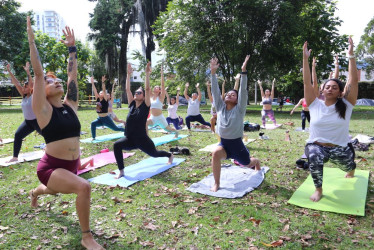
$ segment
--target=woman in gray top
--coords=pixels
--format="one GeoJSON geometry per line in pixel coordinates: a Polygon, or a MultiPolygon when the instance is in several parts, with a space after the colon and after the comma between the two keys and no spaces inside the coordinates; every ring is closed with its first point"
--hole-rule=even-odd
{"type": "Polygon", "coordinates": [[[212,166],[215,183],[211,190],[211,191],[215,192],[219,189],[220,185],[221,160],[231,158],[238,161],[242,165],[246,167],[255,167],[256,170],[260,170],[260,162],[258,159],[251,157],[248,150],[245,146],[242,140],[243,132],[243,122],[246,111],[246,107],[248,98],[247,89],[247,75],[246,66],[249,59],[249,55],[247,55],[242,66],[241,81],[239,92],[236,90],[231,90],[226,93],[224,100],[222,100],[216,75],[216,71],[219,66],[217,58],[213,58],[210,63],[211,73],[212,93],[213,99],[217,113],[217,120],[216,133],[220,136],[221,141],[213,153],[212,162],[212,166]]]}
{"type": "Polygon", "coordinates": [[[11,78],[11,81],[15,86],[17,90],[23,98],[21,104],[22,111],[25,119],[22,123],[18,128],[15,134],[13,148],[13,158],[7,162],[13,162],[18,161],[18,157],[22,144],[23,139],[34,131],[36,131],[40,134],[41,132],[38,124],[36,120],[36,117],[32,109],[32,98],[33,80],[30,74],[30,67],[28,61],[24,67],[24,68],[28,76],[28,82],[25,82],[23,86],[22,86],[12,73],[9,64],[7,66],[7,70],[11,78]]]}

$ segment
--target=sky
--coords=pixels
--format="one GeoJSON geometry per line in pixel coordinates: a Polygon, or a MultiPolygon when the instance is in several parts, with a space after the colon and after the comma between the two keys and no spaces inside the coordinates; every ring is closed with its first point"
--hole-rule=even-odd
{"type": "MultiPolygon", "coordinates": [[[[68,26],[74,28],[76,37],[80,40],[85,41],[87,34],[91,32],[88,26],[89,20],[89,13],[93,13],[96,2],[90,2],[87,0],[17,0],[22,4],[20,11],[25,11],[32,10],[36,11],[53,10],[60,14],[63,18],[68,26]]],[[[339,16],[343,23],[341,27],[339,27],[339,34],[345,34],[352,35],[355,44],[359,44],[360,37],[364,34],[364,30],[369,21],[374,17],[374,0],[338,0],[336,16],[339,16]]],[[[130,37],[130,50],[134,49],[131,46],[139,45],[139,41],[133,41],[137,38],[132,38],[130,37]]]]}

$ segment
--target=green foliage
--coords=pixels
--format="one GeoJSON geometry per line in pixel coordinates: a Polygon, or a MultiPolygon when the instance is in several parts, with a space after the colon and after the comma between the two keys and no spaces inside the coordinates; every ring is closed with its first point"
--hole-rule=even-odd
{"type": "Polygon", "coordinates": [[[367,79],[371,79],[371,75],[374,71],[374,18],[372,18],[365,29],[364,34],[361,38],[359,45],[357,46],[357,50],[356,52],[360,57],[362,59],[368,64],[365,70],[367,79]]]}
{"type": "MultiPolygon", "coordinates": [[[[275,78],[287,80],[287,82],[277,82],[278,91],[285,91],[298,92],[298,86],[292,89],[299,77],[301,65],[302,45],[305,40],[309,40],[313,50],[319,59],[319,70],[325,73],[327,65],[333,60],[332,54],[343,51],[345,40],[337,34],[336,26],[340,25],[340,20],[334,17],[335,3],[330,1],[314,0],[295,1],[291,0],[281,1],[238,0],[228,1],[213,1],[209,0],[191,1],[176,0],[169,3],[167,12],[160,16],[154,26],[161,48],[167,52],[167,65],[172,65],[182,80],[192,82],[204,82],[209,75],[208,66],[210,58],[217,57],[220,64],[220,73],[228,83],[229,87],[233,87],[234,81],[233,77],[240,71],[245,55],[250,54],[251,58],[247,67],[249,74],[249,81],[254,83],[257,79],[268,80],[275,78]]],[[[249,86],[249,92],[253,92],[253,87],[249,86]]]]}
{"type": "MultiPolygon", "coordinates": [[[[22,52],[22,45],[25,39],[27,40],[26,27],[26,18],[29,13],[21,13],[17,11],[21,4],[13,0],[9,0],[7,1],[0,1],[0,77],[4,77],[3,73],[4,65],[7,61],[16,67],[16,68],[21,67],[25,63],[19,64],[15,64],[15,57],[22,52]]],[[[23,70],[16,69],[16,74],[21,72],[25,74],[22,75],[25,79],[26,75],[23,70]]]]}

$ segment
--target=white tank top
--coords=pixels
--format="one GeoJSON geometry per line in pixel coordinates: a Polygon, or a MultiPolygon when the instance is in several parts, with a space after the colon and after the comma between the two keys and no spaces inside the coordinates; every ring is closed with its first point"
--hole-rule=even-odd
{"type": "Polygon", "coordinates": [[[159,101],[159,97],[157,97],[155,101],[152,97],[151,102],[150,110],[151,109],[158,109],[162,110],[162,106],[163,106],[160,100],[159,101]]]}
{"type": "Polygon", "coordinates": [[[174,119],[178,118],[177,112],[178,106],[179,105],[176,104],[172,105],[168,105],[168,117],[172,118],[170,119],[174,119]]]}

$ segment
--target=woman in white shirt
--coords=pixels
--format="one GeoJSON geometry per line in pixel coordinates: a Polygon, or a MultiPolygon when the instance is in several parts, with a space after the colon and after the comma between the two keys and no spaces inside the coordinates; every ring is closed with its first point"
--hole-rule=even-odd
{"type": "Polygon", "coordinates": [[[308,158],[311,173],[316,189],[310,198],[312,201],[316,202],[320,200],[322,196],[323,166],[325,162],[330,161],[347,173],[344,177],[349,178],[353,178],[356,166],[354,161],[355,153],[349,138],[349,124],[353,108],[356,102],[358,93],[358,83],[357,70],[353,48],[353,41],[349,37],[348,59],[349,57],[349,76],[346,89],[343,96],[344,87],[342,82],[335,78],[327,80],[322,89],[325,100],[319,100],[311,84],[311,77],[308,60],[311,52],[307,47],[307,42],[304,43],[303,52],[303,68],[304,90],[304,96],[310,112],[311,120],[308,140],[305,148],[305,152],[308,158]]]}
{"type": "Polygon", "coordinates": [[[200,113],[200,104],[202,95],[201,94],[199,86],[199,83],[196,84],[196,88],[198,93],[193,93],[190,98],[188,95],[188,91],[189,83],[185,84],[184,96],[188,102],[188,107],[187,111],[186,124],[189,131],[191,130],[190,124],[191,122],[196,121],[203,125],[205,125],[211,127],[211,124],[208,122],[206,122],[200,113]]]}
{"type": "Polygon", "coordinates": [[[179,104],[179,97],[180,89],[178,86],[177,90],[177,94],[176,97],[173,97],[169,98],[169,96],[167,92],[167,87],[165,90],[167,99],[168,107],[168,116],[166,119],[169,125],[171,122],[174,126],[176,130],[180,130],[181,128],[179,125],[180,119],[179,121],[179,116],[177,115],[177,111],[179,104]]]}

